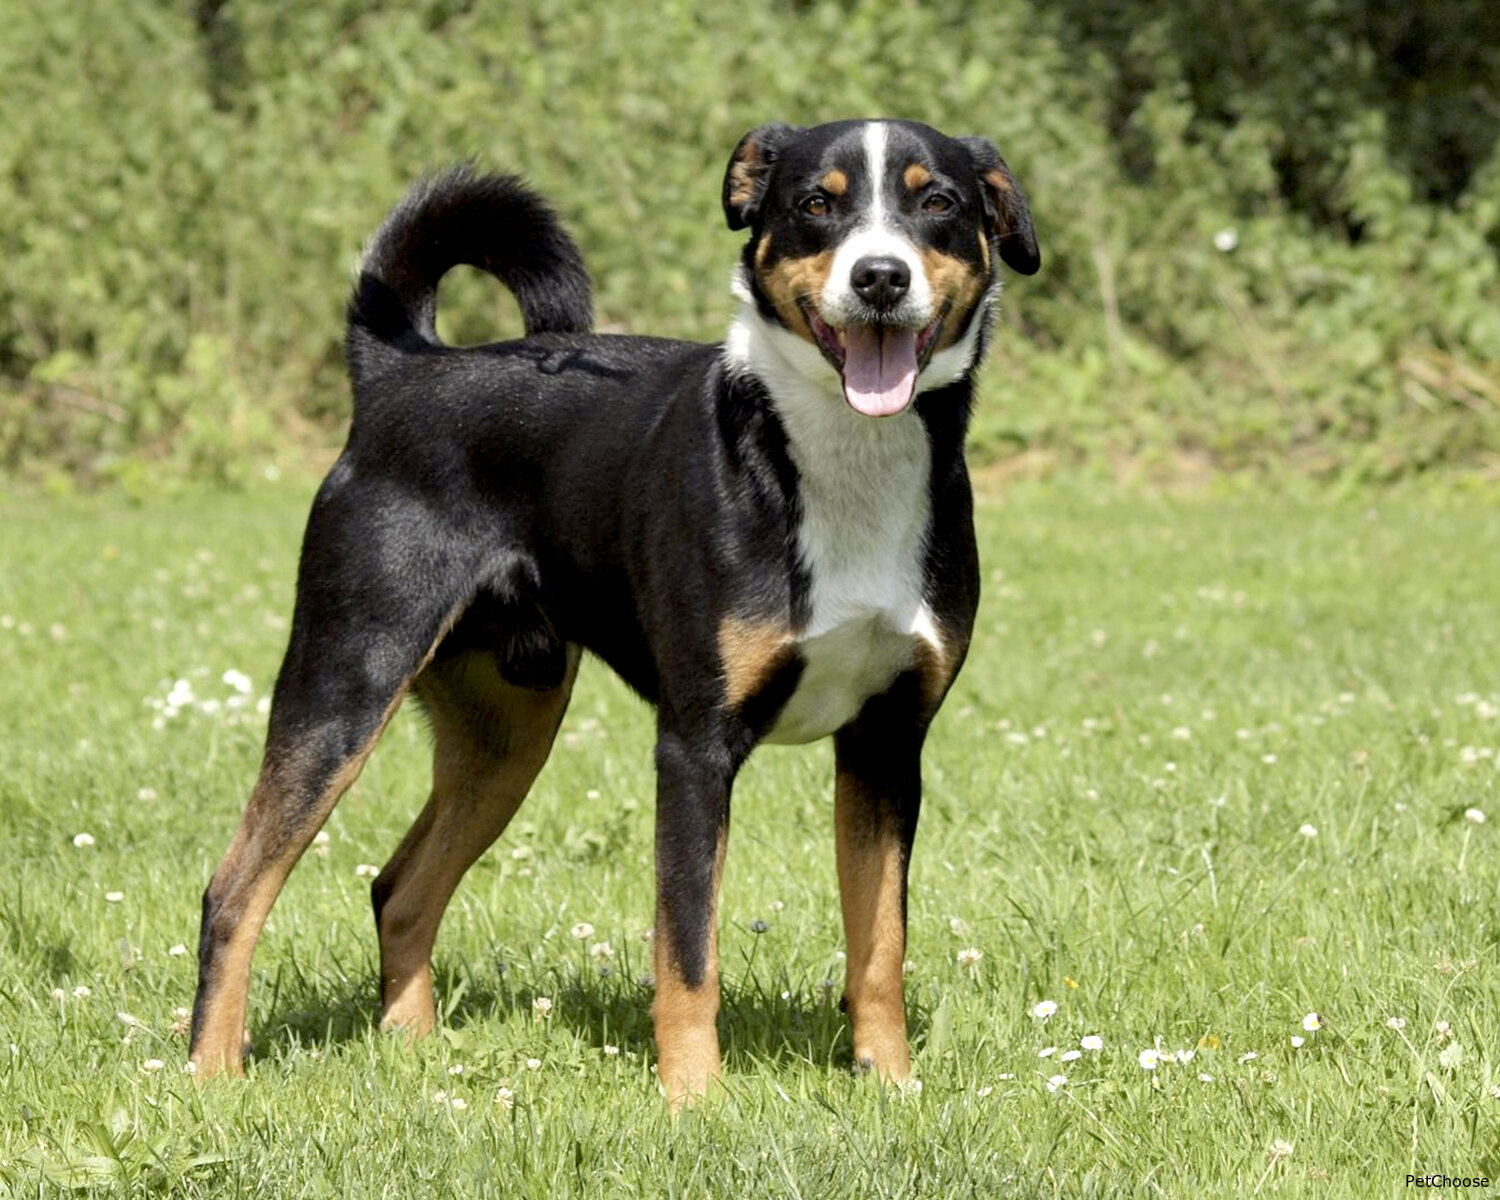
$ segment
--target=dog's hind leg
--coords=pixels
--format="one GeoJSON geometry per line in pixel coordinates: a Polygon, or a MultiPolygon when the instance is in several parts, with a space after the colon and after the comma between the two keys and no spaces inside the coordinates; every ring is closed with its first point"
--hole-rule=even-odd
{"type": "Polygon", "coordinates": [[[201,1076],[242,1070],[250,962],[261,928],[287,876],[343,792],[354,781],[389,718],[467,600],[465,564],[455,553],[440,559],[429,549],[440,537],[417,510],[346,484],[335,470],[315,505],[304,544],[292,637],[274,693],[262,769],[238,830],[204,893],[199,950],[199,980],[192,1023],[191,1060],[201,1076]],[[383,524],[374,529],[363,513],[377,512],[383,524]]]}
{"type": "Polygon", "coordinates": [[[245,1024],[251,957],[264,921],[291,870],[344,791],[353,783],[406,687],[402,681],[376,694],[350,692],[348,707],[309,730],[292,721],[284,698],[268,739],[263,766],[238,830],[204,893],[199,952],[199,981],[192,1026],[191,1060],[204,1077],[225,1069],[238,1075],[245,1046],[245,1024]]]}
{"type": "Polygon", "coordinates": [[[432,797],[372,887],[381,956],[382,1028],[426,1034],[436,1022],[430,958],[439,923],[461,877],[502,832],[520,806],[547,757],[570,695],[580,655],[570,646],[561,682],[547,689],[508,683],[492,654],[474,649],[432,664],[413,686],[429,715],[435,736],[432,797]]]}

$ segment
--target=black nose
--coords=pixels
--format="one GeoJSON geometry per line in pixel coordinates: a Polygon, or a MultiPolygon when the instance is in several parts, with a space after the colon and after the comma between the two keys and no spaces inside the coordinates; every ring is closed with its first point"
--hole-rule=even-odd
{"type": "Polygon", "coordinates": [[[854,264],[851,274],[851,285],[856,293],[874,308],[884,310],[896,306],[908,291],[911,280],[909,268],[899,259],[892,257],[865,257],[854,264]]]}

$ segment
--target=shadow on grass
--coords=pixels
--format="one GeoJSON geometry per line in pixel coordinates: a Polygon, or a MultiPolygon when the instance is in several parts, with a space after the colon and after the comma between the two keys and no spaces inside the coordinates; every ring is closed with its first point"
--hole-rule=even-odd
{"type": "MultiPolygon", "coordinates": [[[[551,980],[510,987],[502,969],[479,970],[448,965],[435,968],[435,986],[441,1023],[451,1029],[539,1019],[537,1001],[550,1000],[547,1018],[598,1049],[608,1044],[654,1058],[650,985],[617,971],[606,974],[581,968],[553,969],[551,980]]],[[[840,1008],[837,988],[820,986],[812,990],[758,977],[752,965],[724,987],[718,1024],[726,1069],[743,1070],[754,1064],[798,1061],[839,1069],[852,1068],[852,1048],[847,1018],[840,1008]]],[[[318,1046],[329,1049],[368,1037],[378,1023],[378,1001],[374,976],[367,981],[299,981],[295,1007],[273,1001],[269,1024],[255,1040],[256,1054],[269,1058],[297,1047],[318,1046]]],[[[908,1003],[908,1028],[913,1044],[920,1044],[928,1029],[928,1013],[908,1003]]]]}

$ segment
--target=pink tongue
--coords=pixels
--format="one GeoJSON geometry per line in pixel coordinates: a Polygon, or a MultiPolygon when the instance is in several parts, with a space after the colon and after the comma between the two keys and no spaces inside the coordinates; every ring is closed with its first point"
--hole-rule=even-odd
{"type": "Polygon", "coordinates": [[[911,401],[917,371],[915,330],[885,328],[875,325],[849,325],[844,331],[845,358],[843,372],[844,393],[849,404],[858,412],[873,417],[889,416],[901,412],[911,401]]]}

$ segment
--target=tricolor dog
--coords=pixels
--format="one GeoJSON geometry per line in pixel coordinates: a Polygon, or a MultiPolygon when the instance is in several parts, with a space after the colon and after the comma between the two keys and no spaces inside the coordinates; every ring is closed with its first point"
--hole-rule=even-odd
{"type": "Polygon", "coordinates": [[[317,494],[305,532],[291,640],[274,692],[262,769],[240,827],[204,895],[191,1057],[201,1075],[241,1069],[251,954],[276,894],[408,693],[425,709],[434,737],[432,796],[372,887],[381,958],[382,1026],[425,1033],[435,1022],[430,956],[441,916],[462,875],[507,826],[548,754],[585,649],[600,657],[657,709],[655,1026],[660,1082],[672,1106],[704,1092],[719,1070],[716,904],[735,774],[755,745],[835,739],[837,866],[847,944],[846,1000],[856,1065],[894,1081],[909,1075],[902,978],[907,872],[920,801],[920,755],[927,729],[967,653],[980,589],[964,448],[975,371],[990,337],[1002,265],[1029,275],[1040,263],[1025,196],[993,145],[907,121],[844,121],[806,129],[772,124],[749,133],[733,152],[722,192],[729,227],[749,234],[733,284],[740,305],[722,345],[592,334],[589,281],[577,250],[545,203],[514,178],[454,169],[416,186],[373,236],[350,303],[347,348],[355,400],[349,442],[317,494]],[[523,339],[465,349],[441,344],[434,325],[438,281],[460,262],[492,272],[514,292],[526,325],[523,339]]]}

